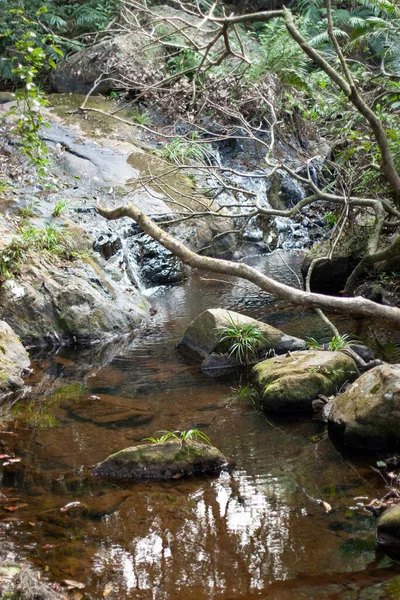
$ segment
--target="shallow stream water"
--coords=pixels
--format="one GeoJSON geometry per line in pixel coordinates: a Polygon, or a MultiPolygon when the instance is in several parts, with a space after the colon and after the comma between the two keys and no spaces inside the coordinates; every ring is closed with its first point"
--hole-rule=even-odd
{"type": "MultiPolygon", "coordinates": [[[[2,479],[0,490],[18,510],[1,513],[1,531],[15,542],[17,548],[53,580],[73,579],[86,585],[83,591],[76,591],[77,598],[103,599],[227,600],[262,598],[283,599],[371,599],[400,597],[400,568],[374,549],[374,519],[358,508],[356,498],[381,496],[384,484],[370,468],[377,458],[343,457],[328,438],[324,425],[307,414],[291,417],[266,416],[236,392],[246,379],[215,379],[202,374],[198,365],[189,365],[174,349],[187,324],[204,309],[222,306],[261,318],[294,335],[319,337],[324,334],[312,312],[294,311],[248,285],[241,286],[205,273],[196,273],[182,286],[152,290],[151,302],[158,313],[134,341],[105,349],[63,350],[51,355],[36,354],[32,389],[43,393],[31,403],[29,397],[15,406],[16,419],[11,429],[19,435],[20,468],[2,479]],[[91,478],[90,467],[118,449],[134,444],[160,430],[185,430],[195,427],[202,429],[222,452],[235,460],[236,468],[214,477],[197,477],[171,482],[112,484],[91,478]],[[312,498],[322,499],[333,507],[329,514],[312,498]]],[[[282,266],[285,257],[278,254],[271,259],[282,266]]],[[[342,330],[348,330],[350,322],[341,321],[342,330]]]]}

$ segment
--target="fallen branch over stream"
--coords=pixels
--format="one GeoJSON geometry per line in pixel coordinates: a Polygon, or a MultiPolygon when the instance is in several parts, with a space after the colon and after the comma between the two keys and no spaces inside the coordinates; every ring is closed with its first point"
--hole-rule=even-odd
{"type": "Polygon", "coordinates": [[[237,277],[251,282],[263,290],[277,297],[288,301],[293,304],[311,308],[318,308],[355,317],[379,318],[400,325],[400,308],[382,305],[361,297],[336,297],[300,290],[279,282],[265,275],[256,269],[243,263],[237,263],[226,260],[201,256],[191,250],[155,224],[153,220],[131,203],[129,203],[112,209],[98,208],[99,214],[109,220],[115,220],[125,217],[129,217],[141,227],[143,231],[191,267],[237,277]]]}

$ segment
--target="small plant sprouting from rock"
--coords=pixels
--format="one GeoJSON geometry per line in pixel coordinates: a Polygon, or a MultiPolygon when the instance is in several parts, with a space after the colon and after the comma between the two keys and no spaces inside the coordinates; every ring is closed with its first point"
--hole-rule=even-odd
{"type": "Polygon", "coordinates": [[[233,355],[237,357],[240,363],[245,364],[249,362],[251,358],[256,356],[258,351],[265,341],[265,336],[257,324],[251,322],[245,323],[235,322],[232,316],[229,314],[229,325],[220,329],[220,343],[228,342],[229,346],[229,356],[233,355]]]}
{"type": "Polygon", "coordinates": [[[170,143],[165,145],[163,149],[154,151],[162,158],[179,165],[186,165],[191,160],[204,164],[209,164],[213,156],[211,146],[207,143],[201,143],[201,142],[194,132],[191,139],[187,139],[182,137],[177,137],[170,143]]]}
{"type": "Polygon", "coordinates": [[[129,115],[134,122],[140,125],[145,125],[149,123],[150,121],[150,117],[147,111],[145,110],[143,111],[136,107],[136,108],[129,113],[129,115]]]}
{"type": "Polygon", "coordinates": [[[351,347],[352,345],[359,344],[359,340],[353,338],[348,334],[342,334],[344,335],[334,336],[327,346],[319,342],[313,337],[306,337],[307,345],[308,349],[314,349],[334,351],[339,351],[351,347]]]}
{"type": "Polygon", "coordinates": [[[175,431],[162,430],[158,432],[163,434],[160,438],[152,437],[146,437],[141,441],[149,441],[155,444],[163,444],[169,441],[175,441],[186,442],[191,440],[196,441],[204,442],[211,445],[211,442],[209,438],[205,433],[198,429],[189,429],[191,430],[175,431]]]}
{"type": "Polygon", "coordinates": [[[57,217],[68,207],[69,203],[67,200],[59,200],[55,205],[53,209],[52,214],[53,217],[57,217]]]}

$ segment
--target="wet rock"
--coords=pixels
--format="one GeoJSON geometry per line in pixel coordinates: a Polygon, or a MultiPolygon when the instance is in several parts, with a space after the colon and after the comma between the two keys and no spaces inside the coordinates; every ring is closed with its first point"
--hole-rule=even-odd
{"type": "Polygon", "coordinates": [[[378,545],[386,550],[400,552],[400,504],[398,504],[386,510],[378,519],[376,537],[378,545]]]}
{"type": "Polygon", "coordinates": [[[146,444],[124,449],[112,455],[94,467],[93,472],[94,476],[124,480],[147,479],[175,479],[195,473],[201,473],[218,470],[227,464],[227,460],[218,449],[210,445],[192,441],[172,441],[162,444],[146,444]]]}
{"type": "Polygon", "coordinates": [[[24,265],[19,280],[8,280],[0,290],[0,318],[6,319],[24,342],[42,345],[51,343],[56,345],[74,343],[85,345],[117,337],[136,330],[147,315],[148,304],[136,290],[131,289],[129,294],[123,291],[117,284],[106,277],[104,272],[95,262],[89,261],[66,262],[61,266],[42,260],[36,264],[24,265]]]}
{"type": "Polygon", "coordinates": [[[25,369],[28,369],[30,362],[29,356],[16,333],[13,330],[6,322],[0,320],[0,397],[7,392],[17,390],[23,386],[23,382],[22,375],[25,369]]]}
{"type": "Polygon", "coordinates": [[[116,254],[122,247],[122,242],[119,236],[115,233],[111,232],[111,233],[102,234],[101,236],[94,241],[93,249],[101,254],[105,260],[107,260],[116,254]]]}
{"type": "MultiPolygon", "coordinates": [[[[365,253],[368,236],[365,232],[365,227],[356,227],[351,232],[347,232],[335,247],[334,253],[332,259],[323,259],[314,265],[310,283],[312,291],[325,294],[336,294],[343,290],[348,278],[365,253]]],[[[319,256],[323,257],[329,254],[329,241],[325,241],[315,245],[310,251],[305,254],[301,269],[305,281],[312,260],[319,256]]]]}
{"type": "Polygon", "coordinates": [[[233,311],[217,308],[219,309],[209,309],[200,314],[189,326],[176,347],[181,351],[187,352],[198,358],[205,359],[214,351],[223,353],[228,350],[220,341],[220,335],[219,331],[230,324],[230,318],[237,323],[253,323],[259,327],[263,333],[265,338],[265,342],[260,348],[260,352],[265,352],[273,349],[277,354],[289,351],[302,350],[306,348],[306,342],[298,338],[286,335],[281,331],[269,325],[233,311]]]}
{"type": "Polygon", "coordinates": [[[378,449],[397,450],[400,446],[400,365],[383,364],[366,372],[342,394],[337,399],[329,417],[329,432],[339,437],[347,446],[369,449],[378,449]]]}
{"type": "Polygon", "coordinates": [[[183,263],[169,251],[147,235],[143,234],[136,237],[130,245],[131,247],[130,253],[133,253],[133,258],[139,266],[141,279],[146,287],[151,287],[159,285],[166,285],[181,282],[185,277],[187,272],[183,263]]]}
{"type": "Polygon", "coordinates": [[[153,48],[143,49],[144,46],[149,46],[147,37],[137,32],[131,32],[126,35],[119,35],[104,40],[91,47],[80,51],[61,62],[57,66],[52,72],[52,85],[57,93],[72,93],[87,94],[92,88],[97,79],[103,74],[107,74],[103,81],[96,87],[95,94],[106,93],[117,87],[121,88],[121,81],[125,80],[130,77],[133,81],[140,81],[139,72],[147,66],[147,73],[154,60],[157,60],[157,69],[161,71],[163,59],[161,51],[153,48]]]}
{"type": "Polygon", "coordinates": [[[359,374],[357,367],[352,358],[341,352],[330,352],[315,350],[310,350],[305,352],[294,352],[292,355],[272,358],[257,364],[253,369],[256,381],[256,386],[259,390],[262,407],[267,411],[312,410],[312,401],[321,394],[328,396],[336,393],[345,382],[353,381],[359,374]]]}
{"type": "Polygon", "coordinates": [[[3,91],[1,91],[0,94],[0,104],[5,104],[11,102],[15,100],[15,94],[11,92],[3,91]]]}
{"type": "Polygon", "coordinates": [[[242,366],[239,360],[233,356],[229,356],[228,354],[214,354],[214,353],[202,361],[201,368],[203,372],[207,375],[214,377],[218,377],[230,374],[236,372],[238,368],[242,367],[242,366]]]}

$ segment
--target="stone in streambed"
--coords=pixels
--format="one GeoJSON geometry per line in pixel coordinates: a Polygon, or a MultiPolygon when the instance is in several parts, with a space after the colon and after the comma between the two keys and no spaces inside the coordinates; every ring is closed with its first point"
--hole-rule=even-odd
{"type": "Polygon", "coordinates": [[[235,324],[245,324],[252,323],[258,327],[264,335],[265,341],[259,348],[260,352],[267,351],[273,349],[277,354],[289,351],[302,350],[306,349],[306,342],[298,338],[287,335],[281,331],[269,325],[233,311],[218,308],[216,309],[209,309],[200,314],[189,326],[177,346],[179,350],[190,353],[197,358],[204,359],[208,357],[212,352],[223,353],[229,350],[225,344],[221,344],[221,336],[220,332],[223,328],[231,325],[232,319],[235,324]]]}
{"type": "Polygon", "coordinates": [[[400,504],[398,504],[386,510],[378,519],[376,537],[378,545],[383,549],[399,552],[400,550],[400,504]]]}
{"type": "Polygon", "coordinates": [[[383,364],[366,372],[342,394],[337,398],[329,417],[329,429],[330,433],[339,437],[347,446],[375,450],[388,450],[395,451],[400,448],[400,364],[383,364]]]}
{"type": "Polygon", "coordinates": [[[3,394],[20,389],[23,385],[23,381],[22,377],[23,371],[29,367],[30,363],[29,355],[22,344],[19,338],[10,326],[5,321],[0,321],[0,399],[3,394]]]}
{"type": "Polygon", "coordinates": [[[227,464],[227,460],[218,449],[210,445],[194,441],[170,441],[165,443],[139,445],[124,449],[110,456],[94,467],[93,474],[100,477],[124,480],[151,479],[174,479],[194,473],[203,473],[209,471],[215,471],[227,464]]]}
{"type": "Polygon", "coordinates": [[[328,396],[336,393],[347,382],[352,382],[359,374],[356,364],[351,357],[341,352],[333,352],[313,350],[302,352],[295,352],[289,356],[281,356],[268,359],[257,364],[253,369],[256,380],[256,386],[259,391],[262,406],[266,411],[312,410],[312,401],[321,394],[328,396]]]}

